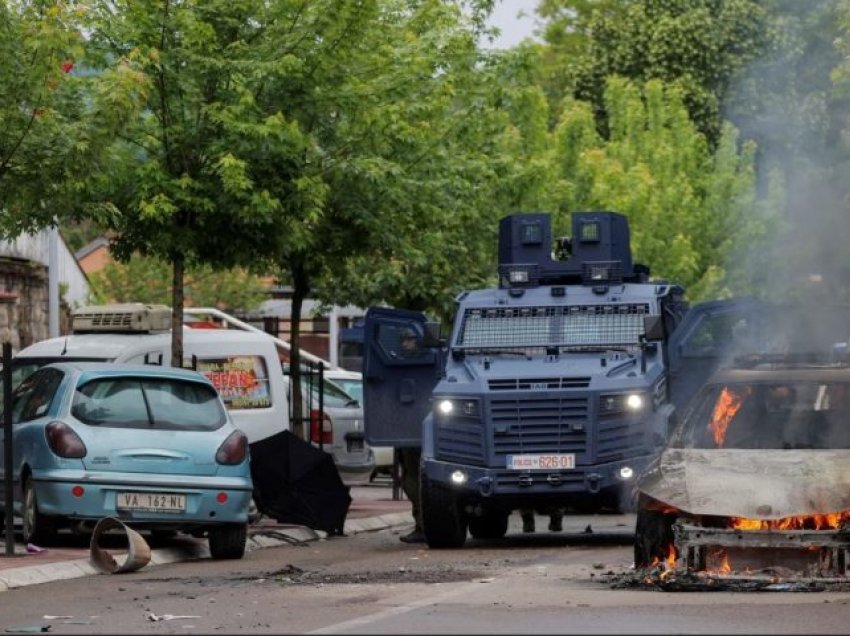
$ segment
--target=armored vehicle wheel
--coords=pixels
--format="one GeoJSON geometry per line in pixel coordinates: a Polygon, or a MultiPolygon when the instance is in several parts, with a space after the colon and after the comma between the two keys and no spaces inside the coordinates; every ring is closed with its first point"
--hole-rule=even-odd
{"type": "Polygon", "coordinates": [[[482,516],[478,517],[474,516],[470,516],[468,522],[470,534],[477,539],[496,539],[504,537],[508,529],[509,513],[498,511],[486,511],[482,516]]]}
{"type": "Polygon", "coordinates": [[[439,484],[433,483],[423,473],[420,480],[421,484],[421,510],[423,526],[423,531],[429,548],[459,548],[464,545],[467,533],[467,519],[460,507],[455,494],[439,484]]]}
{"type": "Polygon", "coordinates": [[[635,568],[648,567],[656,562],[663,561],[668,555],[668,551],[674,540],[672,527],[675,520],[674,515],[644,509],[640,508],[637,513],[634,550],[635,568]]]}

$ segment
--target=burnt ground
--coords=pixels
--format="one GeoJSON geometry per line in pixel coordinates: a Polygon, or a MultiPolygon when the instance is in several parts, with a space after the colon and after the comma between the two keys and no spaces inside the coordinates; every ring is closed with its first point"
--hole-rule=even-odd
{"type": "Polygon", "coordinates": [[[608,572],[608,581],[612,589],[629,589],[670,592],[850,592],[850,580],[843,578],[808,577],[785,568],[767,568],[753,572],[721,574],[704,572],[678,572],[659,565],[649,568],[619,573],[608,572]]]}

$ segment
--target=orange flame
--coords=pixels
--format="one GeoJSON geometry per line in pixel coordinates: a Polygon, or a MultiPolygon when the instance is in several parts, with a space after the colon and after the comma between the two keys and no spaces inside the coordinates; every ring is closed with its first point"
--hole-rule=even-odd
{"type": "Polygon", "coordinates": [[[765,530],[830,530],[839,528],[844,521],[850,518],[850,512],[846,511],[838,513],[791,516],[778,519],[762,520],[734,517],[730,518],[730,528],[750,531],[765,530]]]}
{"type": "Polygon", "coordinates": [[[732,569],[728,559],[728,555],[724,552],[722,560],[718,570],[720,574],[727,574],[731,573],[732,569]]]}
{"type": "Polygon", "coordinates": [[[747,386],[732,390],[728,387],[724,387],[719,396],[708,425],[716,445],[719,449],[723,446],[727,429],[732,420],[751,391],[751,387],[747,386]]]}
{"type": "Polygon", "coordinates": [[[668,569],[674,568],[676,562],[677,556],[677,552],[674,545],[670,544],[668,547],[668,552],[667,556],[665,560],[665,564],[668,569]]]}

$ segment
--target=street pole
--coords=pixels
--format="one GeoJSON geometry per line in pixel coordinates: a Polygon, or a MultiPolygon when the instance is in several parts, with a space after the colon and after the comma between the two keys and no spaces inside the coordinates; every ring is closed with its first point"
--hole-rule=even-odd
{"type": "Polygon", "coordinates": [[[13,556],[15,549],[14,531],[13,480],[14,469],[13,464],[12,425],[12,411],[11,407],[12,393],[12,347],[10,342],[3,342],[2,357],[3,369],[2,374],[3,396],[3,419],[4,441],[3,447],[4,459],[4,469],[5,551],[6,556],[13,556]]]}
{"type": "Polygon", "coordinates": [[[337,305],[333,305],[330,312],[329,319],[329,352],[328,359],[332,367],[338,367],[339,365],[338,355],[339,349],[339,322],[338,309],[337,305]]]}
{"type": "Polygon", "coordinates": [[[60,336],[59,329],[59,262],[58,251],[59,235],[58,226],[54,225],[48,229],[48,301],[49,337],[54,338],[60,336]]]}

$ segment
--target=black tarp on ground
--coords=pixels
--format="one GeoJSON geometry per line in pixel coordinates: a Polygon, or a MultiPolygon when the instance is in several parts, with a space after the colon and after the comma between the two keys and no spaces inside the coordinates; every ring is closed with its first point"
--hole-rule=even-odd
{"type": "Polygon", "coordinates": [[[283,523],[293,523],[324,531],[331,535],[342,535],[345,521],[351,500],[348,487],[343,484],[331,454],[313,446],[288,431],[285,431],[251,444],[251,472],[253,481],[255,502],[260,512],[283,523]]]}

